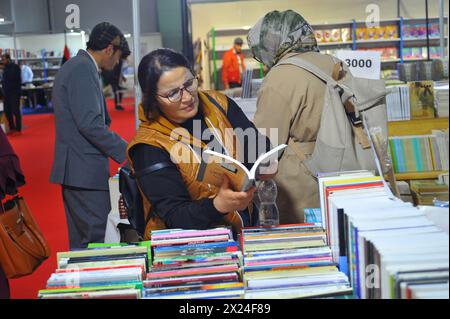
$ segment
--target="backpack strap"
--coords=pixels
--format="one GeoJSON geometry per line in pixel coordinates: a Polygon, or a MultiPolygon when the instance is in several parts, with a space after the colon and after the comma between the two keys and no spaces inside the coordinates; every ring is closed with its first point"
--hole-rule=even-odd
{"type": "Polygon", "coordinates": [[[333,85],[338,85],[338,83],[334,80],[332,76],[329,75],[322,70],[320,68],[313,64],[304,60],[297,56],[293,56],[291,57],[286,59],[276,64],[275,67],[277,66],[289,64],[294,65],[303,69],[314,75],[320,79],[324,82],[333,85]]]}
{"type": "MultiPolygon", "coordinates": [[[[319,171],[315,165],[311,161],[307,161],[308,159],[306,154],[303,150],[301,146],[300,147],[301,143],[297,142],[292,138],[290,137],[288,142],[288,146],[296,155],[300,160],[301,164],[305,166],[307,170],[307,171],[312,177],[317,178],[317,175],[319,171]]],[[[306,144],[314,144],[315,146],[315,142],[311,142],[306,144]]]]}
{"type": "Polygon", "coordinates": [[[171,162],[165,161],[167,162],[161,162],[154,164],[136,172],[134,172],[133,177],[138,179],[153,172],[160,170],[164,168],[170,167],[174,165],[172,162],[171,162]]]}
{"type": "Polygon", "coordinates": [[[343,67],[342,62],[332,57],[333,62],[335,62],[332,75],[327,74],[315,65],[297,56],[294,56],[280,62],[275,66],[291,64],[299,67],[321,79],[324,83],[340,90],[340,97],[346,113],[352,124],[352,128],[357,138],[358,142],[364,150],[370,147],[367,136],[364,131],[361,117],[359,111],[354,102],[354,94],[350,89],[341,83],[336,82],[338,81],[342,75],[343,67]]]}
{"type": "Polygon", "coordinates": [[[333,77],[339,78],[342,74],[336,72],[337,66],[342,67],[342,64],[337,60],[333,58],[332,59],[335,64],[335,66],[333,69],[333,75],[328,74],[315,65],[311,63],[306,61],[298,56],[293,56],[276,64],[275,67],[281,65],[294,65],[301,68],[315,76],[320,79],[325,83],[335,88],[339,88],[342,103],[344,104],[351,100],[354,96],[354,95],[350,88],[347,87],[341,83],[338,83],[333,77]]]}

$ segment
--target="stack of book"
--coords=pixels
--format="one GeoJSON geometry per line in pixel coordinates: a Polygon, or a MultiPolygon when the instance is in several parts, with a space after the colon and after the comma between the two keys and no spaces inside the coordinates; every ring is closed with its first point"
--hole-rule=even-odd
{"type": "Polygon", "coordinates": [[[373,185],[368,187],[371,182],[370,173],[356,172],[345,176],[336,175],[334,181],[331,177],[319,178],[319,184],[323,189],[321,196],[322,209],[326,212],[326,222],[324,226],[330,234],[333,255],[337,252],[340,259],[347,262],[351,282],[356,298],[448,298],[449,245],[448,235],[439,228],[419,209],[394,197],[387,187],[373,185]],[[333,193],[326,191],[332,184],[341,186],[341,190],[335,189],[333,193]]]}
{"type": "Polygon", "coordinates": [[[342,221],[342,217],[338,212],[334,212],[330,206],[329,200],[335,198],[352,194],[356,199],[360,193],[362,197],[368,192],[385,193],[385,186],[383,181],[380,177],[374,176],[372,172],[366,171],[349,172],[331,173],[325,175],[319,175],[319,191],[323,226],[327,234],[328,243],[332,251],[333,260],[344,266],[347,262],[344,254],[340,253],[342,249],[340,241],[342,241],[342,233],[339,233],[339,225],[342,221]]]}
{"type": "Polygon", "coordinates": [[[440,183],[436,180],[411,180],[410,185],[414,201],[418,205],[434,205],[434,200],[445,201],[449,201],[449,190],[447,184],[440,183]]]}
{"type": "Polygon", "coordinates": [[[241,278],[240,267],[242,256],[236,241],[232,240],[232,234],[230,228],[216,228],[207,230],[193,230],[171,229],[151,232],[151,243],[153,250],[153,258],[152,269],[147,275],[144,285],[143,297],[149,299],[166,299],[215,298],[242,298],[244,294],[244,288],[241,278]]]}
{"type": "Polygon", "coordinates": [[[244,98],[251,98],[252,96],[252,91],[251,93],[252,85],[253,69],[251,68],[247,68],[243,74],[242,83],[242,92],[241,97],[244,98]]]}
{"type": "Polygon", "coordinates": [[[449,117],[449,84],[448,82],[444,83],[436,82],[434,87],[435,95],[435,104],[436,112],[438,117],[449,117]]]}
{"type": "Polygon", "coordinates": [[[121,244],[113,245],[109,244],[91,245],[86,249],[57,253],[57,263],[58,267],[48,280],[46,289],[38,291],[38,298],[47,299],[88,299],[95,298],[140,299],[142,294],[142,282],[149,265],[150,251],[149,241],[135,244],[121,244]]]}
{"type": "Polygon", "coordinates": [[[432,134],[436,141],[437,146],[439,154],[439,158],[441,162],[441,170],[448,171],[449,169],[449,132],[448,127],[447,129],[441,130],[432,130],[432,134]]]}
{"type": "Polygon", "coordinates": [[[411,119],[409,99],[409,89],[407,85],[393,85],[387,87],[387,91],[386,100],[388,121],[396,121],[409,120],[411,119]]]}
{"type": "Polygon", "coordinates": [[[393,160],[394,170],[396,173],[415,172],[438,171],[443,171],[448,170],[449,165],[448,158],[448,130],[433,130],[431,135],[403,136],[395,136],[389,137],[390,152],[393,160]]]}
{"type": "Polygon", "coordinates": [[[246,288],[245,299],[264,299],[322,297],[345,295],[349,295],[352,291],[349,285],[348,277],[343,273],[339,271],[335,263],[333,263],[330,249],[326,244],[326,235],[322,228],[313,224],[297,224],[293,225],[283,225],[272,227],[261,227],[245,228],[241,236],[241,245],[244,256],[244,281],[246,288]]]}
{"type": "Polygon", "coordinates": [[[449,89],[448,82],[418,81],[401,84],[387,85],[387,91],[386,100],[388,121],[398,121],[414,119],[425,119],[437,117],[449,117],[449,89]]]}

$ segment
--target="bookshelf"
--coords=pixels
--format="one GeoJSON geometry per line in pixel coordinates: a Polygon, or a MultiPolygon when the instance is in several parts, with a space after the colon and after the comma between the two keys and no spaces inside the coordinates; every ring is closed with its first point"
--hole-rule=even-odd
{"type": "Polygon", "coordinates": [[[33,72],[34,76],[33,81],[35,85],[40,85],[47,82],[53,82],[54,78],[56,74],[59,70],[62,59],[62,57],[56,56],[45,56],[43,57],[22,57],[17,59],[20,61],[24,61],[29,65],[33,72]]]}
{"type": "Polygon", "coordinates": [[[388,122],[388,130],[389,136],[397,136],[416,135],[420,135],[431,134],[432,129],[444,129],[449,128],[449,118],[433,118],[431,119],[419,119],[403,121],[398,121],[388,122]]]}
{"type": "MultiPolygon", "coordinates": [[[[397,29],[397,37],[389,39],[359,39],[356,32],[361,27],[365,26],[366,21],[361,21],[351,20],[327,24],[312,24],[313,30],[345,29],[350,30],[350,39],[345,41],[323,42],[318,42],[318,45],[322,52],[332,51],[338,49],[357,50],[361,50],[381,48],[395,48],[397,51],[397,57],[382,57],[382,68],[395,69],[397,63],[424,61],[433,59],[432,52],[428,57],[429,51],[423,52],[421,56],[407,56],[403,50],[409,48],[430,47],[438,47],[440,44],[440,36],[430,35],[427,42],[426,34],[418,37],[414,38],[405,33],[404,26],[416,24],[425,24],[426,20],[422,18],[407,19],[400,17],[397,18],[380,21],[380,26],[395,26],[397,29]]],[[[232,40],[230,40],[227,48],[220,47],[217,43],[217,38],[231,37],[235,37],[239,36],[245,39],[250,29],[249,25],[244,27],[228,28],[213,28],[206,34],[207,52],[210,83],[215,85],[218,89],[219,79],[218,70],[219,72],[218,61],[221,61],[224,52],[231,48],[232,40]]],[[[252,59],[250,49],[244,45],[242,50],[246,58],[252,59]]],[[[429,18],[430,25],[434,25],[439,24],[439,18],[429,18]]],[[[448,17],[444,17],[444,23],[445,29],[448,29],[448,17]]],[[[445,47],[448,45],[448,37],[444,37],[445,47]]],[[[444,29],[444,35],[449,32],[444,29]]]]}
{"type": "Polygon", "coordinates": [[[396,180],[401,181],[415,180],[430,179],[437,179],[439,175],[445,173],[449,173],[446,171],[434,171],[430,172],[424,172],[404,173],[396,173],[395,176],[396,180]]]}
{"type": "MultiPolygon", "coordinates": [[[[405,121],[400,121],[388,122],[388,135],[392,136],[425,135],[430,134],[432,130],[437,129],[449,129],[449,118],[432,118],[430,119],[417,119],[405,121]]],[[[437,179],[439,175],[444,173],[448,173],[448,171],[430,171],[426,172],[398,173],[395,174],[396,181],[397,180],[405,181],[409,180],[430,179],[437,179]]]]}

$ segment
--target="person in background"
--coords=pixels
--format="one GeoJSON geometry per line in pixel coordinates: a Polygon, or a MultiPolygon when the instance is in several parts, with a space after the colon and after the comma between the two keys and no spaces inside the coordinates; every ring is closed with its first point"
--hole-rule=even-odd
{"type": "MultiPolygon", "coordinates": [[[[283,65],[273,68],[277,63],[287,58],[296,56],[316,66],[328,74],[332,74],[335,63],[330,55],[320,54],[313,30],[301,15],[291,10],[281,12],[273,11],[268,13],[257,21],[248,34],[248,43],[254,58],[265,65],[269,70],[263,81],[257,100],[257,108],[254,119],[255,125],[260,129],[278,128],[278,140],[272,140],[273,145],[292,141],[298,144],[305,154],[311,154],[314,148],[320,124],[326,86],[320,79],[305,70],[293,65],[283,65]]],[[[284,152],[279,162],[279,171],[275,179],[278,186],[277,206],[280,212],[280,223],[284,224],[304,222],[304,208],[315,208],[320,207],[317,181],[303,165],[299,157],[289,147],[284,152]]]]}
{"type": "Polygon", "coordinates": [[[239,87],[243,84],[241,82],[243,72],[245,71],[244,54],[243,56],[242,50],[243,40],[240,38],[236,38],[234,41],[234,46],[229,50],[225,52],[223,57],[222,74],[222,78],[224,89],[227,89],[239,87]]]}
{"type": "MultiPolygon", "coordinates": [[[[121,104],[123,93],[120,91],[123,89],[120,85],[120,83],[126,81],[126,79],[123,75],[122,70],[124,62],[131,53],[129,49],[125,48],[119,63],[115,66],[113,70],[104,70],[102,73],[103,80],[105,85],[111,85],[114,95],[115,109],[120,111],[125,110],[121,104]]],[[[127,43],[126,41],[123,43],[127,43]]]]}
{"type": "Polygon", "coordinates": [[[16,131],[20,133],[22,129],[22,116],[20,107],[21,85],[22,84],[21,77],[21,70],[19,66],[12,61],[9,54],[4,54],[2,57],[2,62],[4,66],[2,81],[2,85],[4,96],[4,109],[8,122],[10,131],[16,131]]]}
{"type": "Polygon", "coordinates": [[[27,64],[25,60],[24,59],[21,63],[21,72],[22,86],[25,87],[24,92],[24,96],[28,97],[27,98],[27,107],[30,107],[32,99],[32,95],[30,90],[26,88],[32,86],[33,80],[34,75],[32,70],[27,64]]]}
{"type": "Polygon", "coordinates": [[[111,210],[108,180],[109,176],[109,157],[119,164],[125,160],[125,153],[127,142],[109,128],[111,121],[102,92],[100,70],[112,70],[128,49],[125,38],[119,29],[110,23],[104,22],[95,26],[88,41],[86,50],[79,50],[76,56],[67,61],[61,68],[56,77],[52,94],[55,119],[56,136],[53,166],[51,171],[50,182],[62,185],[63,198],[68,225],[70,248],[83,248],[92,242],[104,242],[107,216],[111,210]]]}
{"type": "Polygon", "coordinates": [[[21,66],[21,75],[22,85],[24,85],[31,84],[33,81],[33,77],[34,75],[32,70],[27,64],[25,61],[22,61],[21,66]]]}
{"type": "MultiPolygon", "coordinates": [[[[199,162],[193,159],[201,157],[200,151],[218,142],[222,150],[235,158],[240,158],[249,169],[252,165],[250,156],[265,153],[270,147],[270,142],[266,137],[261,135],[233,100],[215,91],[198,91],[198,82],[187,59],[181,54],[169,49],[158,49],[145,56],[139,64],[138,77],[143,96],[143,100],[140,112],[140,125],[136,135],[128,146],[127,155],[132,168],[139,176],[144,169],[148,172],[137,178],[140,189],[143,195],[143,202],[147,223],[145,234],[147,238],[151,230],[169,228],[204,229],[224,224],[232,225],[234,232],[239,232],[242,227],[256,225],[258,213],[252,203],[255,188],[242,192],[232,190],[226,178],[220,188],[197,180],[196,176],[200,168],[199,162]],[[235,147],[228,133],[238,128],[251,131],[261,143],[247,139],[235,139],[244,148],[235,147]],[[182,147],[181,153],[190,154],[192,160],[180,159],[171,151],[178,146],[182,147]],[[177,132],[184,132],[186,141],[179,143],[173,136],[177,132]]],[[[269,172],[265,172],[260,178],[270,178],[269,172]]]]}
{"type": "MultiPolygon", "coordinates": [[[[0,203],[0,214],[2,214],[4,205],[3,206],[3,201],[7,195],[13,196],[17,194],[17,189],[25,184],[25,178],[23,174],[18,156],[16,155],[3,130],[0,127],[0,203]]],[[[0,261],[0,299],[9,299],[9,284],[6,275],[2,269],[1,260],[0,261]]]]}

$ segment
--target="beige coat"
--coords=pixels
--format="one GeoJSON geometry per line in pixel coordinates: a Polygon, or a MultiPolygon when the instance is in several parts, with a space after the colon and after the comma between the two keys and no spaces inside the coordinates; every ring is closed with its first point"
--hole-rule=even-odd
{"type": "MultiPolygon", "coordinates": [[[[269,133],[271,128],[278,128],[278,138],[271,135],[271,141],[275,145],[288,142],[290,138],[298,142],[315,142],[319,128],[325,93],[325,84],[315,76],[304,70],[293,65],[282,65],[271,69],[264,79],[257,101],[257,109],[254,120],[256,126],[264,133],[269,133]]],[[[293,151],[287,147],[280,160],[278,173],[275,179],[278,187],[277,205],[280,212],[280,223],[284,224],[304,222],[304,208],[320,208],[317,180],[309,174],[293,151]]],[[[314,64],[331,76],[334,64],[330,56],[314,52],[294,53],[286,55],[282,60],[297,54],[303,59],[314,64]]],[[[310,143],[309,147],[302,149],[307,154],[312,154],[314,143],[310,143]]]]}

